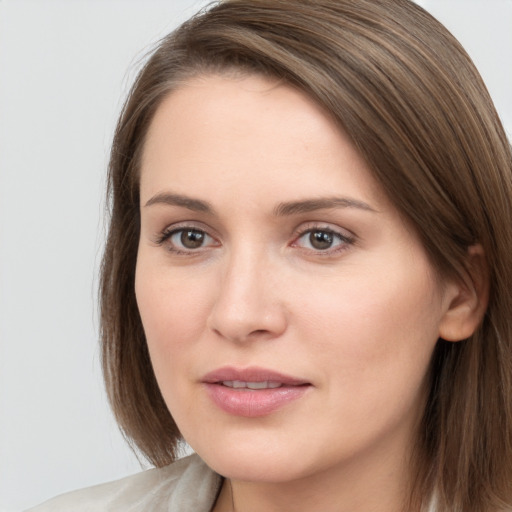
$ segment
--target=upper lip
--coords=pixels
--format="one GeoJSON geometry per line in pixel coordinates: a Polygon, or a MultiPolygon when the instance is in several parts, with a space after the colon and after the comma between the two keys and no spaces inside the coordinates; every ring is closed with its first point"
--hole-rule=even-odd
{"type": "Polygon", "coordinates": [[[310,384],[307,380],[295,377],[271,370],[259,367],[236,368],[236,367],[225,366],[214,370],[203,376],[202,382],[207,383],[216,383],[226,381],[262,382],[268,381],[280,383],[284,385],[295,386],[310,384]]]}

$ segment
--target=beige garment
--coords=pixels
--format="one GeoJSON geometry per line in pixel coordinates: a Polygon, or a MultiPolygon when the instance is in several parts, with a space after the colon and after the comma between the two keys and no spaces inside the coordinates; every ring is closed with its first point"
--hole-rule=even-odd
{"type": "Polygon", "coordinates": [[[195,453],[166,467],[152,469],[115,481],[75,491],[59,496],[25,512],[209,512],[213,506],[221,485],[222,478],[211,470],[195,453]]]}

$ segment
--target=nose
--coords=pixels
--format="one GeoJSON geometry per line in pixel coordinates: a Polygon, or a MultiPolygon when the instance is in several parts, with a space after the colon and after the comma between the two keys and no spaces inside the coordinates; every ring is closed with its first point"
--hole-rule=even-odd
{"type": "Polygon", "coordinates": [[[279,270],[266,259],[253,252],[249,254],[245,250],[245,254],[234,255],[227,261],[219,279],[219,287],[208,320],[208,327],[218,335],[225,339],[235,342],[243,342],[260,339],[272,339],[278,337],[287,329],[287,316],[284,303],[281,298],[281,289],[278,285],[279,270]]]}

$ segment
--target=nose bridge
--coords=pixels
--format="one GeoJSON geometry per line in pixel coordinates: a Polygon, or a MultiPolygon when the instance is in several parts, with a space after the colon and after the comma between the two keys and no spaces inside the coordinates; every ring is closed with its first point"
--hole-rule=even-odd
{"type": "Polygon", "coordinates": [[[277,269],[265,251],[258,251],[245,244],[240,244],[240,246],[231,250],[224,263],[224,267],[218,282],[218,288],[209,321],[210,327],[222,337],[236,341],[241,341],[263,337],[273,337],[281,334],[286,327],[286,317],[275,285],[277,269]]]}

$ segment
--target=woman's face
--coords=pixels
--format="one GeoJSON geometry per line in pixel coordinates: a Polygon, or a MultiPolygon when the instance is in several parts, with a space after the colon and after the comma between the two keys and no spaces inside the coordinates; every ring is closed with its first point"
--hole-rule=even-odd
{"type": "Polygon", "coordinates": [[[155,374],[167,405],[187,442],[219,473],[242,480],[279,482],[307,477],[326,471],[341,471],[379,459],[392,471],[406,456],[423,408],[429,361],[451,299],[450,288],[435,277],[422,245],[383,193],[349,139],[317,105],[292,87],[255,76],[240,78],[207,76],[192,80],[169,95],[157,111],[147,136],[141,170],[141,233],[136,272],[136,294],[155,374]]]}

